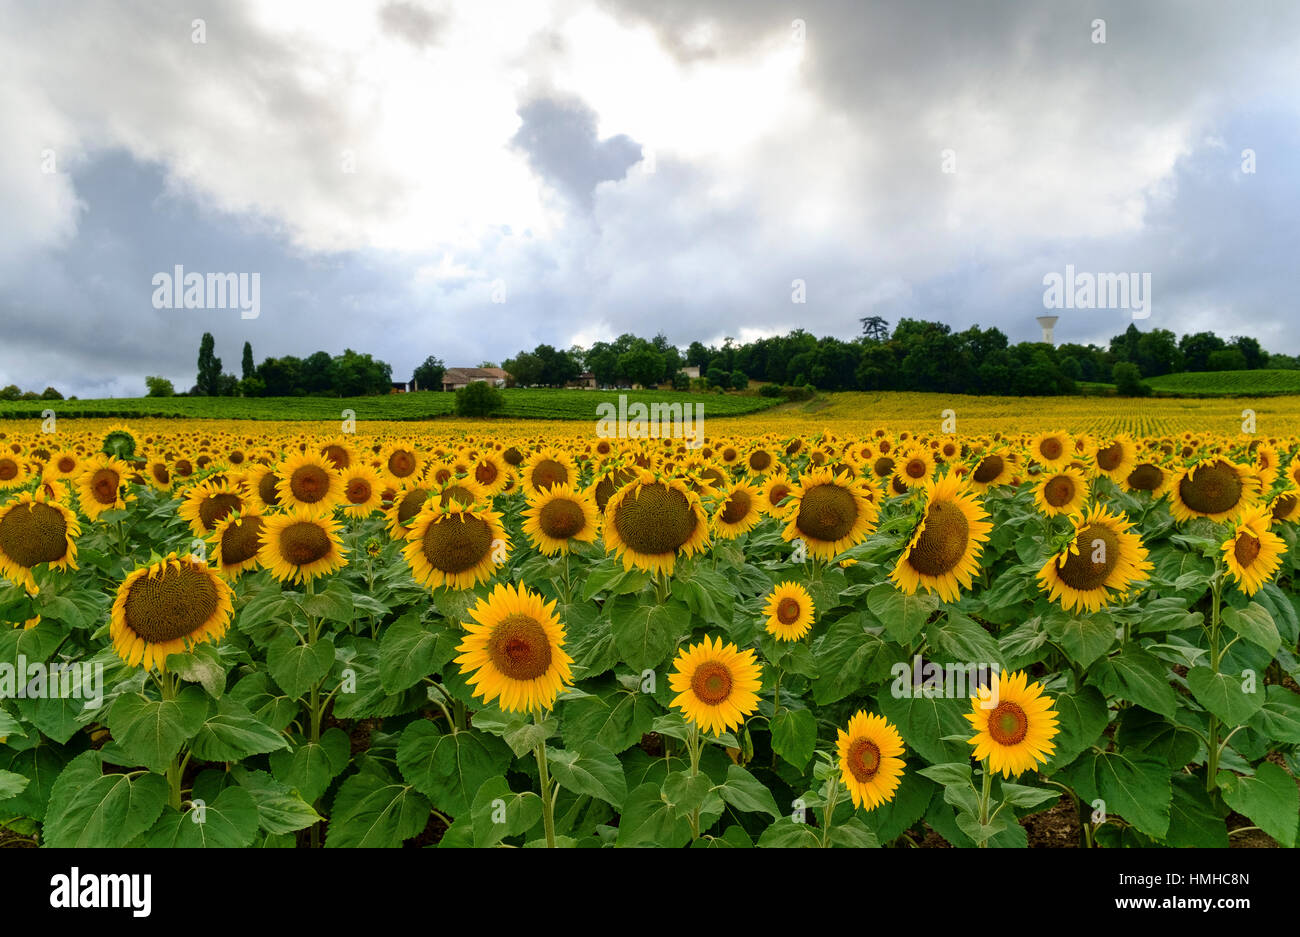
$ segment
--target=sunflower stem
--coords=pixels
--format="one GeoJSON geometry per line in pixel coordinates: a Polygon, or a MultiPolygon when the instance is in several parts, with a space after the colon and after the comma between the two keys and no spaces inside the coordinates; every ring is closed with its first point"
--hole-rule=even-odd
{"type": "MultiPolygon", "coordinates": [[[[984,759],[983,764],[983,772],[981,785],[979,821],[982,828],[987,827],[990,821],[989,816],[992,782],[992,775],[988,759],[984,759]]],[[[978,843],[978,848],[987,848],[987,837],[978,843]]]]}
{"type": "MultiPolygon", "coordinates": [[[[548,768],[545,738],[538,743],[535,751],[539,774],[545,835],[547,848],[556,848],[556,841],[554,823],[554,815],[555,799],[552,795],[551,788],[551,781],[548,768]]],[[[537,712],[535,716],[535,722],[539,727],[542,723],[541,713],[537,712]]]]}
{"type": "MultiPolygon", "coordinates": [[[[1223,582],[1223,560],[1216,555],[1215,566],[1215,573],[1212,580],[1212,614],[1209,632],[1210,660],[1211,667],[1215,674],[1219,673],[1222,655],[1219,649],[1219,634],[1221,619],[1221,605],[1223,582]]],[[[1215,789],[1217,771],[1222,749],[1219,743],[1219,734],[1220,726],[1218,718],[1211,713],[1208,725],[1206,791],[1212,794],[1215,789]]]]}
{"type": "MultiPolygon", "coordinates": [[[[688,736],[687,743],[690,760],[690,777],[693,779],[698,776],[701,753],[701,742],[698,725],[692,720],[688,736]]],[[[700,808],[698,804],[693,810],[690,819],[690,823],[693,841],[699,839],[700,808]]]]}
{"type": "Polygon", "coordinates": [[[821,848],[828,848],[830,834],[833,822],[834,813],[839,795],[839,779],[833,774],[827,779],[827,804],[824,819],[821,848]]]}

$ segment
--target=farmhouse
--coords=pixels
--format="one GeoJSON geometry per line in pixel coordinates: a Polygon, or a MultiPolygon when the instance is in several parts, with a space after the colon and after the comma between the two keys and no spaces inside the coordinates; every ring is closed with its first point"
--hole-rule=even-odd
{"type": "Polygon", "coordinates": [[[511,375],[499,368],[449,368],[444,371],[441,388],[445,391],[452,391],[460,389],[474,382],[487,382],[498,388],[505,387],[511,375]]]}

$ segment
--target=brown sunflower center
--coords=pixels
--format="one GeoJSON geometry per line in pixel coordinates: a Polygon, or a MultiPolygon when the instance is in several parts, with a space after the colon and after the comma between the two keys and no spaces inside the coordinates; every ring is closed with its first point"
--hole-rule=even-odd
{"type": "Polygon", "coordinates": [[[1058,569],[1058,576],[1069,586],[1080,591],[1090,591],[1102,587],[1120,560],[1120,545],[1116,533],[1106,525],[1091,523],[1077,534],[1075,545],[1078,552],[1069,554],[1067,559],[1058,569]]]}
{"type": "Polygon", "coordinates": [[[262,501],[269,506],[277,505],[279,502],[278,481],[273,472],[265,472],[259,481],[258,486],[258,494],[262,501]]]}
{"type": "Polygon", "coordinates": [[[398,478],[404,478],[412,474],[416,467],[416,460],[414,454],[406,450],[397,450],[391,453],[387,461],[387,466],[390,473],[398,478]]]}
{"type": "Polygon", "coordinates": [[[760,450],[750,454],[748,461],[749,467],[756,472],[764,472],[770,465],[772,460],[771,456],[768,452],[760,450]]]}
{"type": "Polygon", "coordinates": [[[747,492],[743,490],[736,490],[731,493],[724,506],[721,516],[723,521],[728,524],[738,524],[750,515],[752,508],[752,500],[747,492]]]}
{"type": "Polygon", "coordinates": [[[62,513],[55,508],[43,503],[23,503],[11,508],[0,521],[0,550],[15,563],[29,569],[39,564],[60,561],[67,552],[67,525],[62,513]]]}
{"type": "Polygon", "coordinates": [[[322,449],[322,454],[336,469],[341,471],[350,467],[351,463],[350,457],[346,449],[336,444],[329,444],[322,449]]]}
{"type": "Polygon", "coordinates": [[[569,474],[566,466],[557,461],[550,459],[542,459],[534,467],[531,473],[531,482],[534,488],[541,490],[549,489],[553,484],[569,482],[569,474]]]}
{"type": "Polygon", "coordinates": [[[1289,494],[1285,494],[1278,497],[1274,503],[1271,510],[1272,516],[1277,519],[1285,519],[1289,518],[1296,508],[1297,502],[1296,496],[1289,494]]]}
{"type": "Polygon", "coordinates": [[[110,468],[99,468],[92,474],[89,485],[90,492],[95,501],[103,505],[111,505],[116,503],[121,480],[118,472],[110,468]]]}
{"type": "Polygon", "coordinates": [[[1072,478],[1066,475],[1058,475],[1049,480],[1044,486],[1043,493],[1044,499],[1051,507],[1058,508],[1069,503],[1074,498],[1076,491],[1076,485],[1072,478]]]}
{"type": "Polygon", "coordinates": [[[19,473],[19,466],[13,459],[3,458],[0,461],[0,481],[8,481],[17,477],[19,473]]]}
{"type": "Polygon", "coordinates": [[[788,496],[791,490],[790,485],[783,483],[777,483],[772,486],[769,493],[769,502],[774,506],[780,506],[781,502],[788,496]]]}
{"type": "Polygon", "coordinates": [[[604,477],[595,487],[595,499],[599,510],[603,512],[609,500],[621,486],[632,480],[634,476],[629,472],[621,470],[604,477]]]}
{"type": "Polygon", "coordinates": [[[524,455],[517,447],[511,446],[506,449],[502,454],[507,464],[518,467],[524,460],[524,455]]]}
{"type": "Polygon", "coordinates": [[[907,555],[907,563],[920,574],[931,576],[941,576],[954,570],[966,553],[969,542],[969,522],[960,505],[945,501],[937,501],[928,508],[921,534],[907,555]]]}
{"type": "Polygon", "coordinates": [[[982,484],[992,482],[1000,476],[1005,466],[1005,460],[999,455],[993,454],[983,458],[973,473],[973,479],[982,484]]]}
{"type": "Polygon", "coordinates": [[[429,524],[422,540],[422,553],[431,566],[444,573],[460,573],[471,569],[488,557],[492,548],[492,530],[487,522],[475,516],[451,515],[429,524]]]}
{"type": "Polygon", "coordinates": [[[543,533],[554,539],[568,539],[583,531],[586,525],[586,518],[581,506],[572,500],[564,499],[554,499],[547,503],[538,514],[539,526],[543,533]]]}
{"type": "Polygon", "coordinates": [[[1237,563],[1242,569],[1247,569],[1255,562],[1261,551],[1261,543],[1257,538],[1243,531],[1235,540],[1234,549],[1234,556],[1237,563]]]}
{"type": "Polygon", "coordinates": [[[349,480],[344,490],[345,498],[351,505],[362,505],[371,499],[373,492],[371,483],[363,478],[354,478],[349,480]]]}
{"type": "Polygon", "coordinates": [[[797,529],[803,534],[813,539],[829,542],[839,541],[850,534],[858,519],[858,506],[852,492],[837,484],[820,484],[805,492],[801,500],[797,520],[797,529]]]}
{"type": "Polygon", "coordinates": [[[1049,437],[1041,441],[1039,448],[1039,452],[1042,457],[1050,461],[1060,458],[1063,452],[1063,446],[1060,440],[1055,437],[1049,437]]]}
{"type": "Polygon", "coordinates": [[[305,566],[327,557],[332,552],[333,546],[326,530],[318,524],[310,521],[299,521],[286,526],[280,534],[280,553],[285,560],[296,566],[305,566]]]}
{"type": "Polygon", "coordinates": [[[864,783],[870,781],[879,770],[881,759],[879,748],[873,741],[863,738],[858,738],[853,741],[849,748],[847,755],[847,761],[850,772],[857,781],[864,783]]]}
{"type": "Polygon", "coordinates": [[[1027,714],[1018,704],[1008,701],[1001,701],[990,715],[988,721],[988,733],[993,740],[1002,746],[1013,746],[1021,742],[1026,736],[1029,727],[1027,714]]]}
{"type": "Polygon", "coordinates": [[[161,574],[144,576],[136,580],[128,590],[123,617],[129,629],[150,643],[161,643],[174,640],[194,633],[214,616],[219,606],[219,594],[210,572],[200,567],[184,564],[177,568],[167,565],[161,574]]]}
{"type": "Polygon", "coordinates": [[[189,460],[181,459],[176,461],[175,466],[176,473],[182,477],[187,477],[193,473],[194,469],[193,465],[189,460]]]}
{"type": "Polygon", "coordinates": [[[444,489],[439,496],[440,506],[445,507],[453,500],[460,505],[467,507],[473,504],[476,497],[474,492],[461,485],[453,485],[444,489]]]}
{"type": "Polygon", "coordinates": [[[498,477],[499,471],[494,463],[490,461],[482,461],[476,467],[474,473],[476,481],[484,485],[492,485],[498,477]]]}
{"type": "Polygon", "coordinates": [[[694,695],[707,705],[717,705],[728,699],[731,693],[733,682],[731,673],[725,665],[716,661],[707,661],[696,668],[691,678],[691,684],[694,695]]]}
{"type": "Polygon", "coordinates": [[[240,510],[242,503],[241,499],[233,493],[221,492],[206,497],[199,503],[198,516],[204,530],[211,531],[218,522],[226,518],[231,512],[240,510]]]}
{"type": "Polygon", "coordinates": [[[781,599],[777,606],[776,617],[779,622],[784,625],[791,625],[797,621],[800,615],[801,608],[798,601],[790,597],[786,597],[781,599]]]}
{"type": "Polygon", "coordinates": [[[884,478],[892,474],[894,470],[895,464],[894,460],[885,456],[881,456],[876,459],[873,465],[873,472],[879,478],[884,478]]]}
{"type": "Polygon", "coordinates": [[[1163,472],[1159,467],[1151,463],[1143,463],[1135,468],[1127,478],[1127,485],[1134,490],[1151,491],[1159,487],[1163,479],[1163,472]]]}
{"type": "Polygon", "coordinates": [[[913,479],[918,479],[922,478],[927,474],[925,462],[921,459],[917,458],[913,458],[906,463],[904,471],[907,476],[913,479]]]}
{"type": "Polygon", "coordinates": [[[430,494],[427,488],[414,488],[403,496],[398,506],[397,517],[399,524],[405,524],[418,513],[430,494]]]}
{"type": "Polygon", "coordinates": [[[625,496],[614,512],[614,526],[619,536],[632,550],[644,555],[660,555],[675,552],[688,541],[695,531],[698,520],[687,497],[681,492],[662,483],[645,484],[625,496]]]}
{"type": "Polygon", "coordinates": [[[59,471],[64,474],[70,473],[76,468],[77,463],[74,458],[67,456],[63,456],[58,459],[56,464],[59,471]]]}
{"type": "Polygon", "coordinates": [[[253,516],[239,519],[228,526],[221,536],[221,560],[223,565],[230,566],[241,564],[253,558],[258,552],[263,522],[262,517],[253,516]]]}
{"type": "Polygon", "coordinates": [[[517,613],[505,617],[493,628],[487,643],[487,649],[491,660],[499,672],[509,678],[523,681],[535,679],[545,674],[551,665],[552,655],[551,643],[543,626],[531,616],[517,613]]]}
{"type": "Polygon", "coordinates": [[[151,465],[151,473],[156,482],[160,484],[165,485],[170,482],[170,473],[164,463],[158,462],[151,465]]]}
{"type": "Polygon", "coordinates": [[[290,490],[297,501],[310,504],[318,502],[324,498],[328,492],[330,484],[330,474],[320,466],[312,465],[305,465],[294,471],[290,477],[290,490]]]}
{"type": "Polygon", "coordinates": [[[1243,489],[1240,477],[1234,467],[1225,461],[1220,460],[1210,464],[1200,466],[1179,482],[1179,493],[1184,504],[1194,512],[1209,515],[1230,511],[1239,503],[1243,489]]]}
{"type": "Polygon", "coordinates": [[[1119,467],[1123,459],[1123,445],[1119,442],[1113,442],[1108,446],[1098,450],[1097,457],[1097,465],[1105,471],[1112,471],[1119,467]]]}

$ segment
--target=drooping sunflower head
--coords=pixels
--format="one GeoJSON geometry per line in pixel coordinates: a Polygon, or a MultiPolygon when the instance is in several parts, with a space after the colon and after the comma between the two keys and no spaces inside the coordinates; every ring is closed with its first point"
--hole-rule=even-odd
{"type": "Polygon", "coordinates": [[[80,526],[75,514],[63,505],[48,499],[41,490],[34,494],[27,491],[0,507],[0,574],[16,584],[25,586],[30,594],[38,592],[32,571],[41,566],[59,570],[76,569],[77,550],[75,540],[81,534],[80,526]]]}
{"type": "Polygon", "coordinates": [[[283,582],[304,583],[333,572],[345,565],[347,553],[339,534],[340,524],[333,518],[306,507],[295,507],[283,514],[265,515],[260,533],[261,543],[258,553],[259,564],[270,571],[273,577],[283,582]]]}
{"type": "Polygon", "coordinates": [[[216,523],[209,539],[214,543],[213,561],[223,576],[232,581],[237,580],[245,571],[258,567],[264,518],[256,508],[232,512],[216,523]]]}
{"type": "Polygon", "coordinates": [[[639,476],[635,469],[616,466],[607,470],[602,474],[591,488],[597,509],[603,513],[611,497],[624,485],[635,480],[639,476]]]}
{"type": "Polygon", "coordinates": [[[789,495],[788,522],[781,535],[788,543],[798,538],[805,542],[808,554],[829,561],[840,553],[862,542],[874,527],[878,514],[878,507],[864,496],[852,477],[846,472],[835,474],[829,467],[807,471],[789,495]]]}
{"type": "Polygon", "coordinates": [[[1083,508],[1089,493],[1089,484],[1081,471],[1066,467],[1043,472],[1035,486],[1034,491],[1035,502],[1042,513],[1049,517],[1079,513],[1083,508]]]}
{"type": "Polygon", "coordinates": [[[1043,694],[1041,684],[1029,683],[1023,671],[1009,674],[1003,669],[999,672],[997,694],[985,690],[971,698],[972,712],[965,715],[976,734],[967,741],[974,746],[974,757],[978,760],[988,760],[988,770],[994,773],[1001,772],[1004,777],[1017,776],[1046,762],[1056,749],[1052,740],[1058,732],[1057,712],[1052,709],[1055,701],[1043,694]]]}
{"type": "Polygon", "coordinates": [[[134,433],[126,425],[118,424],[107,429],[101,441],[100,451],[107,455],[120,460],[129,461],[135,458],[136,450],[138,444],[134,433]]]}
{"type": "Polygon", "coordinates": [[[1287,545],[1280,536],[1269,529],[1273,516],[1268,506],[1258,505],[1246,509],[1239,517],[1234,531],[1221,546],[1229,573],[1234,577],[1240,590],[1247,595],[1253,595],[1277,572],[1287,545]]]}
{"type": "Polygon", "coordinates": [[[642,471],[636,480],[620,488],[607,503],[603,524],[604,538],[607,550],[620,556],[626,569],[638,568],[656,574],[672,575],[677,556],[690,556],[708,544],[708,521],[698,496],[678,479],[642,471]]]}
{"type": "Polygon", "coordinates": [[[757,525],[762,517],[762,491],[754,485],[746,482],[737,482],[729,485],[722,491],[712,518],[714,530],[717,536],[723,539],[733,539],[747,532],[757,525]]]}
{"type": "Polygon", "coordinates": [[[233,613],[231,589],[215,572],[199,561],[172,553],[166,558],[129,574],[118,590],[111,614],[110,635],[117,654],[129,665],[164,671],[168,655],[186,652],[199,644],[219,640],[225,634],[233,613]]]}
{"type": "Polygon", "coordinates": [[[1085,515],[1075,516],[1073,537],[1062,551],[1048,559],[1037,575],[1040,586],[1067,611],[1093,612],[1099,610],[1115,595],[1122,597],[1153,568],[1147,558],[1148,552],[1138,535],[1131,532],[1132,524],[1121,514],[1113,513],[1097,504],[1085,515]]]}
{"type": "Polygon", "coordinates": [[[670,679],[670,687],[677,695],[671,703],[683,713],[684,718],[696,724],[703,731],[717,735],[738,728],[758,707],[762,668],[751,648],[741,652],[736,645],[705,637],[701,643],[679,650],[670,679]]]}
{"type": "Polygon", "coordinates": [[[239,489],[227,481],[214,481],[208,480],[193,486],[185,492],[178,510],[179,517],[187,521],[195,537],[204,538],[214,531],[217,524],[231,514],[240,511],[244,505],[239,489]]]}
{"type": "Polygon", "coordinates": [[[787,581],[778,584],[770,594],[763,610],[766,631],[780,641],[796,641],[801,639],[810,631],[815,614],[814,604],[810,594],[801,584],[787,581]]]}
{"type": "Polygon", "coordinates": [[[569,552],[574,541],[589,543],[594,541],[599,528],[600,516],[590,492],[578,492],[566,483],[559,483],[542,492],[529,494],[527,500],[528,507],[524,512],[523,531],[533,546],[547,556],[569,552]]]}
{"type": "Polygon", "coordinates": [[[288,457],[277,469],[279,502],[288,508],[302,508],[318,514],[327,514],[341,501],[343,492],[340,474],[326,457],[310,452],[300,452],[288,457]]]}
{"type": "Polygon", "coordinates": [[[983,548],[993,525],[980,499],[961,476],[951,473],[927,483],[922,515],[907,546],[903,551],[890,577],[897,587],[908,594],[914,594],[920,588],[935,592],[944,601],[956,601],[962,588],[970,589],[983,548]]]}
{"type": "Polygon", "coordinates": [[[865,805],[868,811],[892,800],[901,781],[905,765],[902,757],[904,750],[902,740],[896,728],[881,716],[859,711],[850,720],[846,729],[837,729],[837,750],[841,779],[850,792],[855,809],[865,805]]]}
{"type": "Polygon", "coordinates": [[[1170,486],[1170,509],[1175,518],[1181,522],[1197,517],[1218,521],[1233,517],[1256,502],[1259,492],[1258,480],[1250,469],[1224,458],[1202,460],[1184,470],[1170,486]]]}
{"type": "Polygon", "coordinates": [[[1300,493],[1295,489],[1288,486],[1274,497],[1269,507],[1274,523],[1283,522],[1293,523],[1300,519],[1300,493]]]}
{"type": "Polygon", "coordinates": [[[551,709],[565,684],[571,682],[571,658],[564,649],[565,629],[555,612],[556,601],[546,602],[542,596],[521,585],[496,584],[490,596],[481,599],[469,613],[473,621],[463,623],[466,635],[458,647],[459,655],[454,661],[468,674],[467,682],[475,688],[473,694],[487,702],[498,700],[501,709],[514,712],[543,712],[551,709]]]}
{"type": "Polygon", "coordinates": [[[510,548],[510,543],[499,514],[481,506],[466,507],[454,501],[442,506],[435,500],[429,500],[410,523],[403,554],[416,580],[432,590],[444,586],[456,590],[468,589],[489,579],[498,565],[504,562],[510,548]]]}

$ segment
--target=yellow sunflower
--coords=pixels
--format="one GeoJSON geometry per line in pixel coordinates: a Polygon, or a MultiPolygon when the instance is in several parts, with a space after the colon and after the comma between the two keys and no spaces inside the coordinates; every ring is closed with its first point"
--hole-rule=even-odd
{"type": "Polygon", "coordinates": [[[568,483],[557,483],[544,491],[527,495],[527,508],[523,514],[523,531],[533,546],[548,557],[559,553],[566,554],[570,551],[572,542],[592,543],[598,532],[600,517],[591,494],[576,492],[568,483]]]}
{"type": "Polygon", "coordinates": [[[784,474],[776,473],[769,476],[763,486],[760,505],[766,515],[780,519],[784,518],[790,507],[788,497],[795,487],[795,482],[784,474]]]}
{"type": "Polygon", "coordinates": [[[377,470],[361,462],[354,462],[351,467],[343,470],[341,476],[342,492],[341,503],[344,515],[350,518],[366,518],[381,507],[384,483],[377,470]]]}
{"type": "Polygon", "coordinates": [[[555,484],[568,484],[572,487],[579,485],[578,473],[571,456],[563,450],[552,447],[544,447],[528,457],[520,472],[523,488],[526,493],[537,493],[545,490],[555,484]]]}
{"type": "Polygon", "coordinates": [[[815,616],[814,603],[808,591],[800,584],[788,581],[778,584],[769,596],[764,609],[766,631],[781,641],[798,641],[809,632],[815,616]]]}
{"type": "Polygon", "coordinates": [[[342,473],[358,465],[359,457],[350,441],[343,437],[339,436],[321,445],[318,451],[321,456],[326,459],[335,471],[342,473]]]}
{"type": "Polygon", "coordinates": [[[1096,472],[1118,483],[1126,479],[1136,466],[1137,451],[1135,441],[1126,434],[1121,434],[1108,441],[1098,444],[1094,455],[1096,472]]]}
{"type": "Polygon", "coordinates": [[[1240,465],[1223,458],[1202,460],[1184,470],[1170,486],[1170,508],[1175,519],[1182,522],[1199,516],[1218,521],[1234,516],[1255,503],[1259,492],[1258,481],[1249,467],[1240,465]]]}
{"type": "Polygon", "coordinates": [[[1037,434],[1029,445],[1029,456],[1036,462],[1048,469],[1058,469],[1068,464],[1072,456],[1073,443],[1069,435],[1061,431],[1054,431],[1037,434]]]}
{"type": "Polygon", "coordinates": [[[0,453],[0,491],[21,487],[27,482],[30,474],[25,462],[15,454],[0,453]]]}
{"type": "Polygon", "coordinates": [[[481,599],[469,613],[474,622],[463,622],[466,634],[457,649],[461,653],[454,660],[467,674],[467,683],[474,687],[473,696],[482,697],[486,703],[499,698],[500,709],[513,712],[545,712],[553,707],[557,696],[572,679],[570,666],[573,659],[564,651],[565,629],[555,612],[555,599],[547,603],[542,596],[521,585],[509,586],[497,583],[489,597],[481,599]]]}
{"type": "Polygon", "coordinates": [[[1066,611],[1094,612],[1103,607],[1115,592],[1122,598],[1153,566],[1147,559],[1148,553],[1139,536],[1131,532],[1132,524],[1121,514],[1112,513],[1100,505],[1096,505],[1085,515],[1075,517],[1073,537],[1066,549],[1047,560],[1037,577],[1043,590],[1048,592],[1050,600],[1059,602],[1066,611]]]}
{"type": "Polygon", "coordinates": [[[279,487],[280,479],[272,465],[253,463],[240,475],[240,485],[248,501],[263,511],[268,511],[278,506],[280,502],[279,487]]]}
{"type": "Polygon", "coordinates": [[[419,452],[412,446],[402,443],[388,445],[381,454],[382,471],[398,484],[407,484],[419,478],[425,463],[419,452]]]}
{"type": "Polygon", "coordinates": [[[837,749],[842,781],[849,790],[855,809],[865,805],[868,811],[892,800],[901,781],[905,765],[902,756],[904,750],[901,738],[896,728],[881,716],[859,711],[850,720],[846,731],[837,729],[837,749]]]}
{"type": "Polygon", "coordinates": [[[494,450],[488,450],[477,456],[471,467],[470,477],[485,490],[489,496],[494,496],[503,492],[510,480],[511,470],[500,453],[494,450]]]}
{"type": "Polygon", "coordinates": [[[343,499],[343,488],[340,474],[326,457],[308,452],[302,452],[289,456],[277,469],[279,502],[288,508],[303,508],[317,514],[327,514],[343,499]]]}
{"type": "Polygon", "coordinates": [[[1083,508],[1089,493],[1089,485],[1082,472],[1072,468],[1061,468],[1043,472],[1034,488],[1034,498],[1040,512],[1049,517],[1079,513],[1083,508]]]}
{"type": "Polygon", "coordinates": [[[722,491],[722,497],[712,518],[715,535],[723,539],[734,539],[749,531],[758,524],[762,517],[761,503],[763,494],[756,486],[745,482],[735,482],[722,491]]]}
{"type": "Polygon", "coordinates": [[[347,553],[339,536],[340,522],[327,515],[322,515],[308,507],[296,507],[283,514],[264,516],[260,535],[261,541],[257,561],[279,581],[293,583],[308,583],[314,578],[332,573],[345,565],[347,553]]]}
{"type": "Polygon", "coordinates": [[[414,484],[400,488],[394,495],[389,506],[385,512],[388,518],[387,528],[391,537],[396,540],[404,540],[409,532],[411,523],[421,510],[432,494],[431,487],[420,484],[414,484]]]}
{"type": "Polygon", "coordinates": [[[608,501],[602,525],[607,552],[617,552],[628,571],[634,567],[653,573],[672,574],[678,556],[690,556],[708,545],[708,521],[698,496],[676,478],[657,476],[643,469],[636,480],[621,487],[608,501]]]}
{"type": "Polygon", "coordinates": [[[1018,467],[1011,452],[1004,449],[986,452],[974,465],[969,474],[969,486],[974,492],[984,493],[997,486],[1010,483],[1018,467]]]}
{"type": "Polygon", "coordinates": [[[1294,522],[1300,519],[1300,497],[1294,489],[1288,487],[1276,495],[1270,503],[1270,510],[1274,522],[1294,522]]]}
{"type": "Polygon", "coordinates": [[[194,537],[206,538],[215,528],[218,523],[232,513],[242,510],[243,501],[237,489],[228,482],[208,480],[193,486],[183,494],[177,514],[189,524],[194,537]]]}
{"type": "Polygon", "coordinates": [[[671,690],[677,694],[671,704],[682,711],[684,717],[704,731],[718,735],[740,727],[746,717],[758,709],[762,669],[751,648],[741,652],[736,645],[706,636],[701,643],[679,650],[669,681],[671,690]]]}
{"type": "Polygon", "coordinates": [[[972,712],[965,714],[976,734],[967,741],[974,746],[974,759],[988,761],[988,770],[993,773],[1001,772],[1005,778],[1019,775],[1045,762],[1055,749],[1052,739],[1058,734],[1057,712],[1052,709],[1054,701],[1043,693],[1039,683],[1028,684],[1024,671],[1009,674],[1003,669],[999,674],[998,692],[995,699],[984,689],[979,696],[971,696],[972,712]]]}
{"type": "Polygon", "coordinates": [[[896,488],[901,487],[904,491],[915,488],[922,488],[934,473],[935,467],[934,457],[930,448],[911,445],[899,450],[892,478],[896,488]]]}
{"type": "Polygon", "coordinates": [[[231,513],[216,523],[210,537],[214,545],[213,560],[221,574],[232,581],[236,580],[245,572],[258,566],[264,518],[256,508],[247,508],[242,511],[231,513]]]}
{"type": "Polygon", "coordinates": [[[926,484],[925,512],[890,576],[897,587],[908,594],[914,594],[920,588],[935,592],[945,601],[956,601],[962,588],[970,589],[982,550],[993,525],[980,499],[958,475],[948,474],[926,484]]]}
{"type": "Polygon", "coordinates": [[[75,540],[81,533],[79,522],[72,511],[57,502],[48,500],[43,491],[25,492],[0,507],[0,575],[25,588],[34,596],[38,591],[32,571],[43,564],[52,569],[76,569],[77,548],[75,540]]]}
{"type": "Polygon", "coordinates": [[[131,496],[123,494],[122,490],[125,486],[131,469],[126,463],[111,456],[101,454],[84,461],[82,474],[78,476],[76,487],[82,512],[93,521],[109,511],[124,509],[131,496]]]}
{"type": "Polygon", "coordinates": [[[489,579],[508,553],[510,542],[502,523],[501,515],[483,507],[467,507],[453,500],[446,505],[430,499],[411,522],[403,553],[416,581],[431,589],[445,586],[454,590],[468,589],[489,579]]]}
{"type": "Polygon", "coordinates": [[[804,473],[788,497],[790,506],[786,515],[788,522],[781,535],[787,542],[802,539],[810,555],[829,561],[841,552],[863,542],[874,527],[878,514],[877,506],[866,498],[848,473],[835,474],[830,468],[817,468],[804,473]]]}
{"type": "Polygon", "coordinates": [[[1237,581],[1239,589],[1246,595],[1254,595],[1277,571],[1286,548],[1285,541],[1269,529],[1272,514],[1267,506],[1260,505],[1246,509],[1239,518],[1234,532],[1221,546],[1229,572],[1237,581]]]}
{"type": "Polygon", "coordinates": [[[233,613],[231,589],[215,572],[199,561],[172,553],[166,558],[129,574],[117,591],[110,618],[110,636],[116,652],[128,664],[163,671],[168,655],[183,653],[200,644],[219,640],[225,634],[233,613]]]}
{"type": "Polygon", "coordinates": [[[1144,492],[1158,500],[1168,489],[1175,475],[1155,460],[1139,460],[1131,472],[1124,478],[1122,485],[1125,490],[1131,492],[1144,492]]]}

